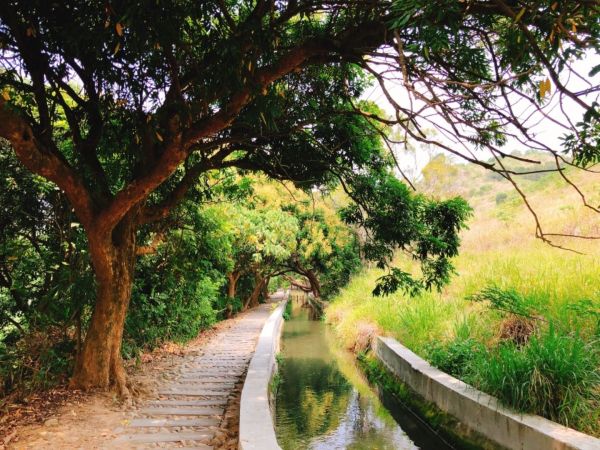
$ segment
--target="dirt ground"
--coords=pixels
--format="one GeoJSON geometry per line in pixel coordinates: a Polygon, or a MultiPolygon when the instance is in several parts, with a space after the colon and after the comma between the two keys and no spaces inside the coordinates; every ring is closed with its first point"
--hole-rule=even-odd
{"type": "MultiPolygon", "coordinates": [[[[110,443],[116,436],[116,431],[135,415],[137,408],[154,392],[160,381],[179,368],[186,356],[197,354],[205,343],[220,331],[230,327],[245,315],[241,314],[234,318],[220,322],[212,328],[204,331],[194,340],[184,345],[168,343],[149,353],[143,354],[136,364],[130,363],[127,368],[132,382],[137,389],[131,404],[122,404],[113,394],[104,392],[86,393],[60,388],[33,397],[27,405],[14,405],[10,413],[0,416],[0,450],[17,449],[53,449],[57,450],[84,449],[102,449],[111,448],[110,443]]],[[[237,430],[239,419],[239,388],[230,402],[213,444],[215,448],[230,449],[237,448],[237,430]]]]}

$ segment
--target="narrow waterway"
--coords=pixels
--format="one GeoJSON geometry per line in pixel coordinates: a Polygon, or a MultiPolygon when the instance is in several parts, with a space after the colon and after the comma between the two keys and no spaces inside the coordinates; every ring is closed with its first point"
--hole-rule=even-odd
{"type": "Polygon", "coordinates": [[[282,338],[282,359],[280,363],[280,375],[281,379],[276,398],[276,431],[279,444],[284,450],[309,449],[407,449],[446,450],[454,448],[442,440],[392,397],[383,393],[378,395],[368,384],[351,354],[340,347],[332,332],[324,322],[309,319],[308,309],[301,307],[301,302],[297,298],[293,303],[291,320],[285,321],[282,338]]]}

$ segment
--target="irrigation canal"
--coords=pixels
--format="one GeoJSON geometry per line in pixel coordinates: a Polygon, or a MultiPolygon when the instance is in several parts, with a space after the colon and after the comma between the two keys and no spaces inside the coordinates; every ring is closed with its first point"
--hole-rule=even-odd
{"type": "Polygon", "coordinates": [[[302,298],[297,294],[289,299],[293,302],[291,319],[285,322],[282,337],[282,356],[279,369],[279,382],[276,399],[276,431],[279,444],[284,450],[311,449],[339,449],[367,450],[407,449],[442,450],[459,449],[443,440],[391,395],[369,385],[351,354],[340,346],[333,333],[323,321],[310,320],[308,308],[302,307],[302,298]]]}

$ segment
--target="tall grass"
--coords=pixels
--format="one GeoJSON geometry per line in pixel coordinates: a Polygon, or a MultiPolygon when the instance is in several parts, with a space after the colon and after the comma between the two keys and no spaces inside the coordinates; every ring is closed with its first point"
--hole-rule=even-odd
{"type": "Polygon", "coordinates": [[[408,298],[399,293],[383,298],[374,298],[371,294],[375,281],[382,272],[369,269],[353,279],[350,283],[333,301],[327,312],[328,320],[333,323],[346,344],[351,347],[356,321],[370,321],[388,334],[397,338],[414,351],[420,352],[429,341],[451,339],[454,335],[457,322],[469,321],[473,338],[489,343],[498,337],[496,332],[503,316],[485,305],[466,300],[471,296],[481,291],[484,287],[492,284],[503,289],[513,289],[526,299],[529,307],[546,320],[558,323],[566,329],[579,330],[583,338],[589,339],[596,334],[596,320],[590,315],[581,314],[572,306],[581,304],[582,299],[588,299],[596,304],[600,300],[597,282],[600,271],[600,260],[590,256],[573,255],[537,245],[529,248],[507,252],[494,251],[478,254],[464,253],[456,259],[456,263],[459,274],[443,292],[426,292],[416,298],[408,298]]]}
{"type": "Polygon", "coordinates": [[[565,334],[551,327],[539,336],[534,336],[528,344],[520,348],[511,343],[504,343],[488,351],[475,353],[464,376],[465,380],[485,391],[500,398],[503,402],[519,410],[539,414],[552,420],[595,434],[600,434],[600,393],[598,389],[600,381],[600,372],[598,368],[600,361],[596,342],[586,342],[577,335],[565,334]]]}
{"type": "MultiPolygon", "coordinates": [[[[487,202],[478,206],[479,215],[464,236],[464,243],[461,254],[455,261],[458,274],[442,292],[426,292],[415,298],[410,298],[398,293],[385,298],[374,298],[371,294],[375,281],[383,272],[373,269],[365,270],[342,291],[327,310],[327,318],[348,348],[353,348],[358,332],[365,322],[371,324],[383,333],[394,337],[444,370],[498,397],[508,405],[521,410],[536,413],[570,426],[600,436],[599,370],[600,366],[600,286],[597,281],[600,270],[600,244],[593,241],[578,244],[587,254],[580,255],[555,249],[535,240],[526,216],[511,204],[491,205],[487,202]],[[490,306],[490,301],[476,302],[467,299],[492,285],[497,292],[513,292],[504,300],[517,302],[516,314],[525,311],[532,317],[535,326],[534,335],[522,346],[503,341],[502,329],[511,315],[490,306]],[[495,216],[501,208],[511,208],[511,223],[502,223],[495,216]]],[[[562,209],[567,216],[567,223],[551,222],[557,231],[567,231],[581,227],[587,230],[599,230],[598,220],[582,216],[579,207],[565,208],[564,201],[571,198],[565,193],[556,194],[556,186],[548,184],[537,198],[562,209]]],[[[399,264],[411,264],[400,259],[399,264]]]]}

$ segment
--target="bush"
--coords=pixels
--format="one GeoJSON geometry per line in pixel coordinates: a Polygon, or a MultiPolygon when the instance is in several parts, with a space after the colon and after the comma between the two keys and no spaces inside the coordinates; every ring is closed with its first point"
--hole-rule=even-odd
{"type": "Polygon", "coordinates": [[[218,320],[222,320],[228,318],[228,308],[230,305],[230,310],[231,314],[236,314],[240,312],[243,307],[243,303],[240,297],[229,298],[228,296],[224,295],[219,295],[215,300],[213,304],[213,308],[215,309],[216,316],[218,320]]]}
{"type": "Polygon", "coordinates": [[[292,311],[292,301],[290,300],[288,300],[285,306],[285,309],[282,316],[283,316],[283,319],[286,320],[286,321],[291,319],[292,311]]]}
{"type": "Polygon", "coordinates": [[[0,398],[16,391],[21,395],[25,395],[30,392],[51,387],[63,382],[72,369],[75,346],[75,342],[67,336],[57,327],[50,327],[41,332],[32,332],[10,345],[0,342],[0,398]]]}
{"type": "Polygon", "coordinates": [[[213,306],[217,299],[219,286],[207,276],[195,282],[189,282],[182,280],[163,280],[163,284],[160,289],[152,289],[149,296],[142,292],[136,292],[132,297],[132,306],[126,320],[125,335],[123,346],[124,357],[133,357],[141,348],[152,348],[166,341],[184,342],[197,336],[200,331],[212,325],[216,320],[216,312],[213,306]]]}
{"type": "Polygon", "coordinates": [[[504,192],[501,192],[496,195],[495,200],[496,205],[499,205],[506,201],[508,197],[508,194],[504,192]]]}

